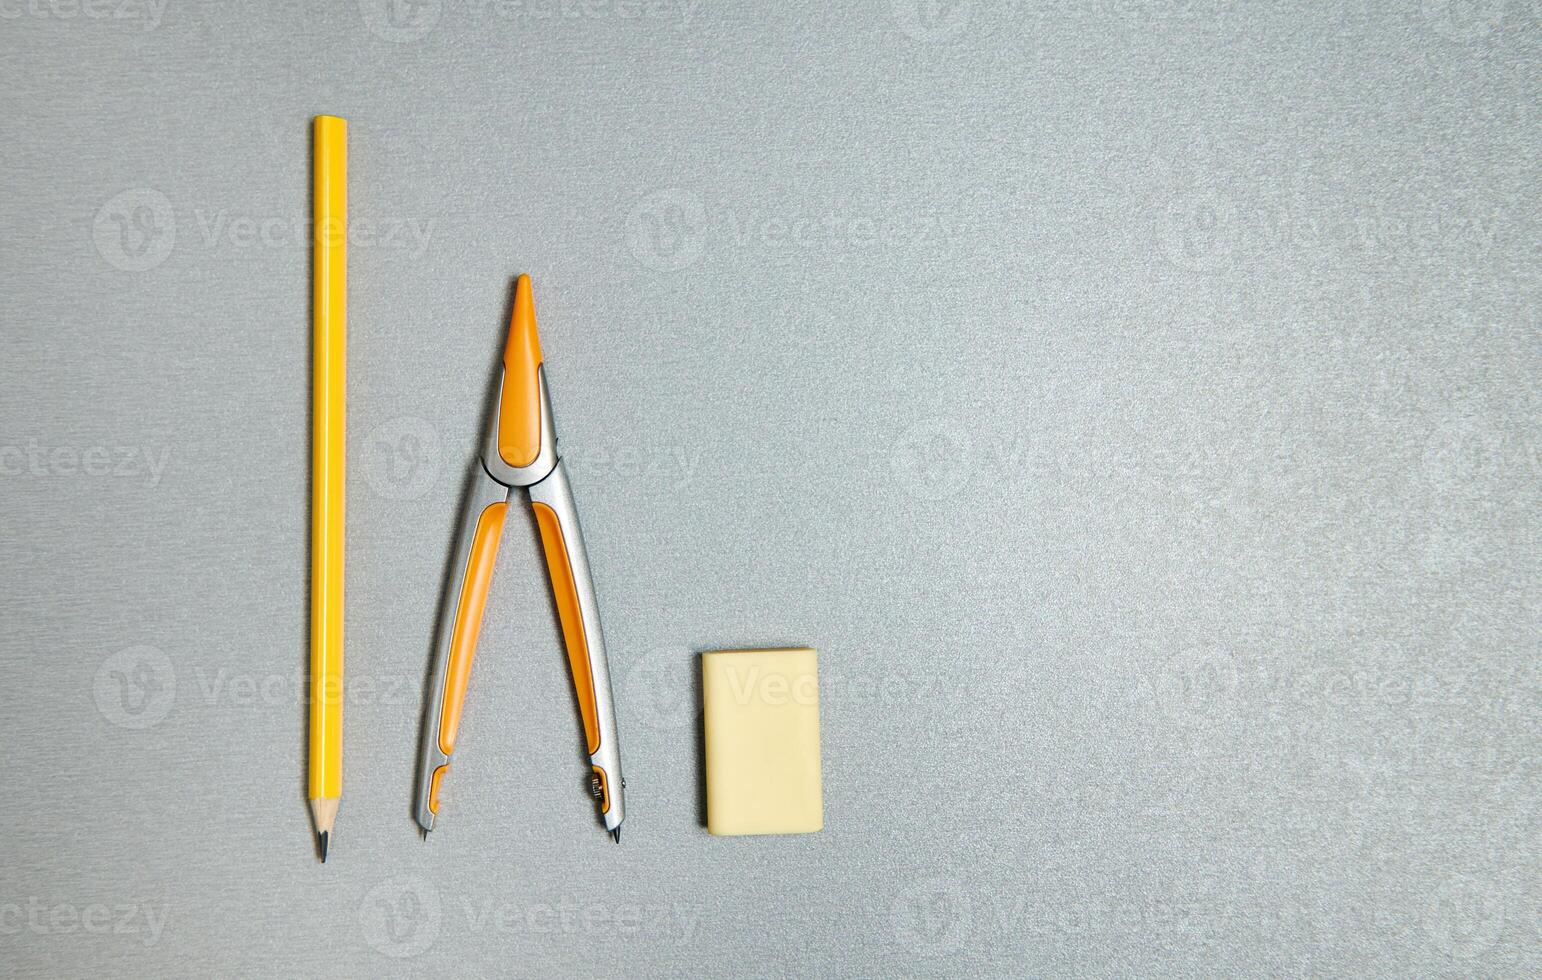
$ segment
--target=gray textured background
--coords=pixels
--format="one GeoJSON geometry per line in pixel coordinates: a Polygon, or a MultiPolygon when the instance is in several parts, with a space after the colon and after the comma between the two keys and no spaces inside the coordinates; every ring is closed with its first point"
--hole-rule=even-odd
{"type": "Polygon", "coordinates": [[[305,4],[0,2],[0,309],[6,364],[0,391],[0,773],[0,970],[21,975],[493,975],[1530,974],[1542,969],[1538,875],[1539,428],[1537,3],[1165,0],[731,4],[535,1],[305,4]],[[533,528],[510,524],[440,833],[420,845],[408,816],[423,673],[459,488],[503,328],[511,276],[534,274],[553,396],[586,528],[617,682],[630,818],[619,849],[592,822],[575,712],[533,528]],[[315,863],[303,793],[307,593],[309,116],[327,110],[351,119],[352,203],[347,785],[332,864],[315,863]],[[790,642],[821,650],[827,829],[815,837],[717,841],[700,829],[693,650],[790,642]]]}

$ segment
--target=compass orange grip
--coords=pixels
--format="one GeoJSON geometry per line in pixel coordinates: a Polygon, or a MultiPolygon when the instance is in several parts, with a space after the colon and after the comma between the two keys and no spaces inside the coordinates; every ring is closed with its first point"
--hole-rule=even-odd
{"type": "Polygon", "coordinates": [[[451,637],[438,738],[441,751],[447,756],[453,754],[471,668],[508,506],[505,501],[487,506],[478,518],[464,574],[451,637]]]}
{"type": "Polygon", "coordinates": [[[504,463],[512,467],[525,467],[535,462],[541,449],[541,406],[538,371],[542,363],[530,277],[522,274],[518,277],[514,304],[503,361],[504,369],[498,420],[498,452],[504,463]]]}
{"type": "Polygon", "coordinates": [[[592,755],[599,750],[600,738],[593,677],[577,588],[567,550],[566,542],[557,514],[549,505],[538,501],[532,503],[543,545],[555,601],[570,663],[576,694],[588,745],[588,752],[592,755]]]}
{"type": "Polygon", "coordinates": [[[592,766],[592,772],[598,788],[598,794],[600,802],[600,809],[602,813],[609,813],[611,808],[611,801],[608,776],[604,770],[597,766],[592,766]]]}

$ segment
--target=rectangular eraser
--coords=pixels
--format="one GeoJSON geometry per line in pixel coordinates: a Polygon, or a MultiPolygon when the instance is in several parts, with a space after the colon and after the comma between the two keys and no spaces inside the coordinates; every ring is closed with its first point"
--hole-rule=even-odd
{"type": "Polygon", "coordinates": [[[823,826],[821,764],[816,650],[810,649],[710,651],[702,654],[708,831],[715,836],[819,832],[823,826]]]}

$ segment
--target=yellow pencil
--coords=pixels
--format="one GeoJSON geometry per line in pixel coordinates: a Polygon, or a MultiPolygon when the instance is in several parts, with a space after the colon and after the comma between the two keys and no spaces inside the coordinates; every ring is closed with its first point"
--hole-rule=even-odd
{"type": "Polygon", "coordinates": [[[309,797],[323,863],[325,859],[340,800],[344,647],[344,567],[346,328],[346,222],[347,122],[342,118],[320,115],[314,119],[313,228],[313,392],[311,598],[311,682],[309,754],[309,797]]]}

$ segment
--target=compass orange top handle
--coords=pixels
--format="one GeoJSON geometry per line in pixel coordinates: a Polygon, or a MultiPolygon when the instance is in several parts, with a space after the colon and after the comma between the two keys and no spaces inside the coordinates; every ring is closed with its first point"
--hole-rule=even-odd
{"type": "Polygon", "coordinates": [[[528,466],[535,462],[541,450],[541,408],[539,374],[542,358],[537,329],[531,281],[528,275],[521,274],[517,280],[514,304],[503,361],[504,369],[498,420],[498,454],[506,465],[517,468],[528,466]]]}

